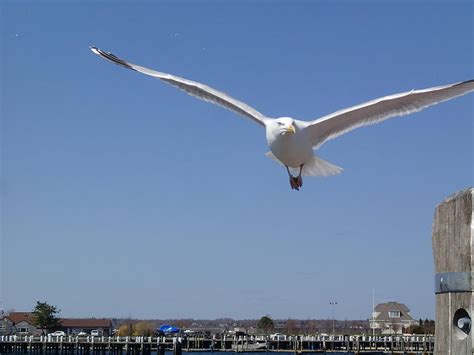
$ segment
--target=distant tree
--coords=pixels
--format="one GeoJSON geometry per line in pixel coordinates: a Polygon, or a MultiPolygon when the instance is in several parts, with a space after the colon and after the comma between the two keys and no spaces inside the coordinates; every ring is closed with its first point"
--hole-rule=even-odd
{"type": "Polygon", "coordinates": [[[184,329],[189,328],[190,324],[191,323],[187,320],[183,319],[184,320],[177,320],[176,322],[176,326],[181,329],[184,329]]]}
{"type": "Polygon", "coordinates": [[[316,321],[314,320],[308,320],[310,319],[301,321],[302,329],[303,330],[305,334],[314,334],[317,332],[317,328],[316,321]]]}
{"type": "Polygon", "coordinates": [[[396,322],[397,321],[392,321],[390,325],[391,330],[393,333],[394,334],[399,334],[401,331],[401,324],[396,322]]]}
{"type": "Polygon", "coordinates": [[[295,334],[296,330],[296,324],[295,320],[289,319],[286,321],[286,325],[285,327],[287,336],[288,335],[290,335],[295,334]]]}
{"type": "Polygon", "coordinates": [[[145,321],[144,321],[136,323],[133,327],[133,331],[132,335],[137,336],[149,336],[153,335],[154,331],[153,323],[145,321]]]}
{"type": "Polygon", "coordinates": [[[260,319],[257,323],[257,329],[261,330],[265,333],[268,333],[274,330],[274,323],[272,319],[268,316],[264,316],[260,318],[260,319]]]}
{"type": "Polygon", "coordinates": [[[60,328],[61,324],[60,319],[55,315],[59,313],[59,311],[56,306],[52,306],[45,302],[41,302],[37,301],[37,303],[32,313],[32,318],[34,325],[38,328],[42,330],[43,335],[45,330],[51,331],[60,328]]]}
{"type": "Polygon", "coordinates": [[[435,321],[433,320],[425,319],[424,322],[421,318],[418,325],[413,325],[408,328],[408,333],[415,334],[434,334],[435,332],[435,321]]]}
{"type": "Polygon", "coordinates": [[[426,319],[423,324],[423,328],[424,328],[426,334],[435,334],[435,322],[434,320],[430,320],[426,319]]]}
{"type": "Polygon", "coordinates": [[[408,327],[407,332],[411,334],[425,334],[423,326],[417,325],[410,325],[412,326],[408,327]]]}
{"type": "Polygon", "coordinates": [[[133,333],[133,323],[130,321],[126,321],[126,322],[120,325],[118,329],[117,335],[120,336],[131,336],[133,333]]]}

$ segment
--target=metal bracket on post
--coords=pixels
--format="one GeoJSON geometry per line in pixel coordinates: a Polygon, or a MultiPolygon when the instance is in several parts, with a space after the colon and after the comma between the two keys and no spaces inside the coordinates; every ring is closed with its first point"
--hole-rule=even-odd
{"type": "Polygon", "coordinates": [[[439,273],[435,274],[435,294],[455,292],[472,292],[474,289],[474,272],[449,272],[445,273],[439,273]]]}

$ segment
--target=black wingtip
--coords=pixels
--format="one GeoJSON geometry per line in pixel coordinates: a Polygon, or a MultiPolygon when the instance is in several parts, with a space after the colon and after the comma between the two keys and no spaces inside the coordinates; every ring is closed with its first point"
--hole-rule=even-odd
{"type": "Polygon", "coordinates": [[[133,70],[133,67],[128,63],[120,58],[109,52],[106,52],[102,50],[95,46],[89,46],[90,50],[94,53],[104,58],[105,59],[110,61],[118,65],[120,65],[133,70]]]}

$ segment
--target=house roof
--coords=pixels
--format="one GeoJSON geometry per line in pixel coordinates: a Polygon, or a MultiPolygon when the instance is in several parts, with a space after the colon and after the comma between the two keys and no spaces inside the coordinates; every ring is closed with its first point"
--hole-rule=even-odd
{"type": "Polygon", "coordinates": [[[10,312],[10,313],[6,318],[10,319],[13,323],[14,324],[24,321],[30,324],[33,324],[33,317],[31,312],[10,312]]]}
{"type": "Polygon", "coordinates": [[[375,308],[375,312],[378,313],[374,320],[379,321],[390,321],[395,320],[389,317],[389,311],[400,311],[400,317],[396,319],[403,321],[413,321],[413,319],[409,313],[408,307],[404,304],[396,302],[389,302],[385,303],[378,304],[375,308]]]}
{"type": "Polygon", "coordinates": [[[76,319],[64,318],[60,320],[63,327],[72,328],[110,328],[111,326],[111,320],[109,319],[86,319],[84,318],[80,319],[76,319]]]}

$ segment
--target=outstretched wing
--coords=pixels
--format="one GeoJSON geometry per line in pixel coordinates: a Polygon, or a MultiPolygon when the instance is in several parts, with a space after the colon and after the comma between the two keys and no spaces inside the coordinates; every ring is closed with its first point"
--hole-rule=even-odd
{"type": "Polygon", "coordinates": [[[163,81],[184,91],[189,94],[205,101],[213,103],[235,112],[241,115],[251,119],[260,125],[265,126],[265,122],[268,118],[264,115],[248,105],[206,85],[193,81],[169,74],[160,72],[130,63],[110,53],[104,51],[91,45],[90,50],[101,57],[114,63],[141,73],[155,77],[163,81]]]}
{"type": "Polygon", "coordinates": [[[422,90],[414,90],[380,98],[338,111],[308,123],[312,143],[315,148],[319,147],[327,141],[359,127],[370,125],[377,123],[392,117],[406,115],[423,109],[430,106],[465,94],[474,90],[474,80],[470,80],[443,86],[435,87],[422,90]]]}

